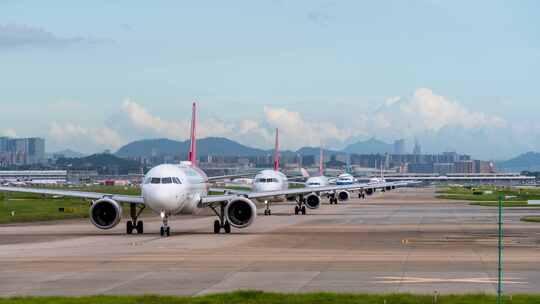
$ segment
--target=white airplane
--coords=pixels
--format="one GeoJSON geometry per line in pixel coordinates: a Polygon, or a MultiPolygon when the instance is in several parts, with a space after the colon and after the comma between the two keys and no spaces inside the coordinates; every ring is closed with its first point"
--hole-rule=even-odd
{"type": "MultiPolygon", "coordinates": [[[[280,165],[279,142],[279,129],[276,128],[276,130],[273,165],[273,169],[265,169],[256,174],[252,182],[251,189],[252,193],[261,193],[285,191],[289,189],[289,180],[287,176],[279,170],[280,165]]],[[[306,200],[302,194],[297,197],[295,196],[296,203],[295,210],[295,214],[306,214],[306,205],[312,209],[318,208],[319,203],[311,199],[306,200]]],[[[288,198],[282,194],[274,197],[263,197],[256,200],[265,204],[265,208],[264,215],[271,215],[271,208],[272,200],[276,199],[281,200],[288,198]]],[[[249,195],[249,193],[244,191],[223,189],[210,189],[216,192],[234,193],[240,195],[249,195]]]]}
{"type": "MultiPolygon", "coordinates": [[[[196,150],[196,103],[193,103],[191,130],[191,141],[188,160],[179,164],[165,164],[154,167],[144,176],[141,195],[124,195],[65,190],[17,187],[0,187],[0,192],[19,192],[58,196],[74,197],[92,200],[89,215],[91,223],[100,229],[110,229],[118,225],[122,217],[122,204],[128,204],[131,219],[126,224],[126,234],[132,234],[134,229],[141,235],[144,231],[143,221],[139,220],[140,213],[147,207],[151,209],[161,217],[162,223],[160,230],[161,236],[170,236],[170,228],[167,222],[170,216],[183,214],[197,214],[201,209],[210,208],[218,218],[214,222],[214,233],[220,233],[222,229],[227,233],[231,233],[231,227],[240,228],[246,228],[253,223],[257,215],[257,210],[253,200],[273,198],[279,196],[295,196],[299,204],[303,204],[305,195],[319,192],[338,191],[351,188],[337,185],[333,186],[292,189],[263,187],[257,186],[259,191],[255,191],[241,194],[208,195],[209,182],[229,178],[233,176],[209,177],[197,167],[196,150]]],[[[271,173],[260,174],[259,178],[279,178],[282,184],[285,179],[279,172],[275,171],[271,173]]],[[[367,186],[359,184],[354,187],[361,188],[367,186]]],[[[316,197],[319,203],[320,198],[316,197]]]]}

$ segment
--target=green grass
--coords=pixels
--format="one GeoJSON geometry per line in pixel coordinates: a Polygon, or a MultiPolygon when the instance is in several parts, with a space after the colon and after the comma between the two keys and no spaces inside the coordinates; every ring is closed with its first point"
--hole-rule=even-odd
{"type": "MultiPolygon", "coordinates": [[[[59,220],[65,219],[84,218],[88,217],[89,206],[89,202],[78,198],[61,197],[61,198],[46,197],[38,194],[18,193],[0,193],[0,224],[24,222],[59,220]],[[59,211],[59,208],[64,208],[64,212],[59,211]]],[[[76,190],[104,193],[116,194],[139,195],[141,190],[138,188],[115,186],[90,186],[88,187],[73,187],[55,188],[53,189],[76,190]]]]}
{"type": "MultiPolygon", "coordinates": [[[[435,303],[433,295],[391,294],[347,294],[325,293],[297,294],[288,294],[266,293],[254,291],[239,291],[239,292],[193,297],[149,296],[101,296],[79,297],[32,297],[0,299],[0,304],[89,304],[93,303],[106,304],[151,304],[164,303],[199,304],[310,304],[324,304],[328,303],[349,304],[355,303],[366,304],[430,304],[434,303],[443,304],[480,304],[495,303],[495,295],[448,295],[438,296],[435,303]]],[[[540,295],[514,295],[511,300],[506,296],[503,303],[522,304],[529,304],[540,303],[540,295]]]]}
{"type": "Polygon", "coordinates": [[[462,187],[458,187],[442,188],[437,190],[437,198],[443,199],[465,201],[472,201],[471,205],[487,206],[494,207],[498,206],[498,198],[502,195],[504,199],[504,207],[536,207],[527,205],[527,200],[540,200],[540,190],[535,189],[498,188],[485,186],[485,187],[468,188],[462,187]],[[493,193],[486,193],[483,191],[492,191],[493,193]]]}
{"type": "Polygon", "coordinates": [[[526,216],[521,218],[521,221],[528,222],[535,222],[540,223],[540,216],[526,216]]]}

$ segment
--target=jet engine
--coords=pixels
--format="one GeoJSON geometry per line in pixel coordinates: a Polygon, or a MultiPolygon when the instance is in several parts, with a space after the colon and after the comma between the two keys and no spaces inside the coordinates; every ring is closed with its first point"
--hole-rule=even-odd
{"type": "Polygon", "coordinates": [[[109,198],[103,198],[93,203],[89,210],[91,223],[100,229],[110,229],[114,227],[119,223],[122,216],[122,209],[120,205],[115,201],[109,198]]]}
{"type": "Polygon", "coordinates": [[[314,193],[311,193],[304,197],[306,206],[310,209],[318,209],[320,205],[321,201],[321,200],[320,196],[314,193]]]}
{"type": "Polygon", "coordinates": [[[368,195],[372,195],[374,193],[374,189],[370,188],[366,188],[368,189],[365,189],[365,193],[368,195]]]}
{"type": "Polygon", "coordinates": [[[350,195],[348,191],[343,190],[343,191],[338,192],[337,196],[340,201],[347,201],[349,199],[350,195]]]}
{"type": "Polygon", "coordinates": [[[227,204],[225,208],[225,216],[228,221],[233,227],[238,228],[244,228],[250,226],[253,222],[257,215],[256,205],[250,200],[246,198],[240,197],[227,204]]]}

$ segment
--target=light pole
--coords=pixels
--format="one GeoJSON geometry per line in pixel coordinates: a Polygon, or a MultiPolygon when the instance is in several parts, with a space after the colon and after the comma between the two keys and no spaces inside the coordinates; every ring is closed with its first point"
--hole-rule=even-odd
{"type": "Polygon", "coordinates": [[[498,201],[498,274],[497,297],[497,304],[502,304],[502,260],[503,238],[503,221],[502,223],[503,199],[502,194],[500,194],[498,201]]]}

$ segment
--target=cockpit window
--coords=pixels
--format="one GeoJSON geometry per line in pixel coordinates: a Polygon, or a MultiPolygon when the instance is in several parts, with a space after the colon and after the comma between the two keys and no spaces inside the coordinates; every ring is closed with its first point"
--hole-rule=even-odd
{"type": "Polygon", "coordinates": [[[162,184],[169,184],[173,183],[172,180],[172,178],[170,177],[165,177],[167,178],[162,178],[162,184]]]}
{"type": "Polygon", "coordinates": [[[161,183],[161,179],[159,178],[151,178],[151,184],[159,184],[161,183]]]}
{"type": "Polygon", "coordinates": [[[314,182],[310,182],[312,183],[308,183],[308,185],[313,186],[320,186],[320,183],[314,182]]]}
{"type": "Polygon", "coordinates": [[[276,183],[279,181],[275,178],[260,178],[256,180],[258,181],[256,182],[261,183],[276,183]]]}
{"type": "Polygon", "coordinates": [[[173,177],[173,182],[176,184],[181,184],[181,182],[179,178],[175,177],[173,177]]]}

